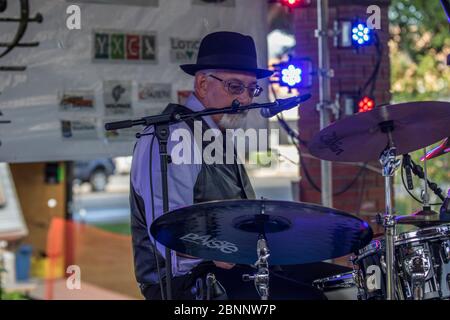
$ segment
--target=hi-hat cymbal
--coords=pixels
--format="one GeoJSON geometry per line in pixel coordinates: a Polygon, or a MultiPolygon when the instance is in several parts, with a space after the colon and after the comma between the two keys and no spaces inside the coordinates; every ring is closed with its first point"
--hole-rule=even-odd
{"type": "Polygon", "coordinates": [[[435,211],[425,212],[421,211],[413,215],[396,216],[395,219],[397,224],[402,224],[413,225],[417,227],[422,228],[431,226],[435,226],[444,224],[448,224],[450,221],[441,219],[440,215],[438,213],[432,214],[435,211]]]}
{"type": "Polygon", "coordinates": [[[209,260],[217,260],[227,262],[243,264],[254,264],[257,259],[257,252],[256,247],[259,236],[264,233],[270,252],[269,263],[273,265],[281,265],[298,264],[322,261],[355,252],[369,243],[372,238],[372,231],[369,225],[362,220],[342,211],[311,204],[284,201],[264,200],[226,200],[201,203],[177,209],[162,216],[155,220],[151,226],[151,233],[156,240],[171,249],[181,253],[209,260]]]}
{"type": "Polygon", "coordinates": [[[450,102],[425,101],[379,106],[368,112],[359,113],[333,123],[316,134],[308,144],[308,148],[311,154],[323,160],[350,162],[364,162],[378,160],[381,154],[388,145],[388,135],[382,130],[388,126],[393,126],[392,139],[398,155],[405,154],[430,145],[442,139],[450,136],[450,102]]]}

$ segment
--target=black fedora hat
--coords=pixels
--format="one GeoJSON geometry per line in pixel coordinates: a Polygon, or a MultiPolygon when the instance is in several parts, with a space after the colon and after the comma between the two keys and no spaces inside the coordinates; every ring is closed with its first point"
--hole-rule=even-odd
{"type": "Polygon", "coordinates": [[[274,72],[264,69],[257,68],[257,59],[255,43],[252,37],[234,32],[216,32],[207,35],[201,40],[196,64],[186,64],[179,66],[182,70],[191,75],[195,75],[197,71],[208,69],[240,70],[254,73],[258,79],[270,76],[274,72]]]}

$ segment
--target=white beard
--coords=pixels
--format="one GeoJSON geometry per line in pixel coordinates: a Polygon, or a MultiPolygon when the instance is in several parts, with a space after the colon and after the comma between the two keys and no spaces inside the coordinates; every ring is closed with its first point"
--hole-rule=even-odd
{"type": "Polygon", "coordinates": [[[218,126],[224,129],[234,129],[243,128],[246,122],[247,111],[246,113],[234,114],[224,114],[219,122],[218,126]]]}

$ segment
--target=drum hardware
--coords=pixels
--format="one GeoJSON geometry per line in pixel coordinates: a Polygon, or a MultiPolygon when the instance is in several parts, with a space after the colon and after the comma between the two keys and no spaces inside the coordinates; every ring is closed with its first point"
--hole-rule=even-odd
{"type": "Polygon", "coordinates": [[[206,300],[226,300],[227,298],[226,290],[223,287],[219,281],[217,281],[215,275],[212,273],[208,273],[206,277],[206,300]]]}
{"type": "Polygon", "coordinates": [[[386,243],[386,269],[387,278],[386,282],[387,292],[387,300],[394,300],[395,291],[394,287],[395,279],[394,266],[395,262],[394,257],[395,219],[392,206],[391,185],[391,181],[396,169],[400,166],[401,161],[396,159],[396,149],[392,137],[392,132],[394,129],[392,120],[380,123],[380,129],[388,135],[388,147],[383,152],[380,157],[380,162],[382,165],[382,174],[385,178],[385,199],[386,211],[383,224],[385,229],[386,243]]]}
{"type": "Polygon", "coordinates": [[[193,290],[195,294],[195,299],[198,300],[203,300],[204,295],[204,291],[203,280],[202,278],[197,278],[193,290]]]}
{"type": "Polygon", "coordinates": [[[206,300],[211,300],[211,293],[213,286],[215,282],[215,275],[211,273],[208,273],[206,279],[207,291],[206,296],[206,300]]]}
{"type": "MultiPolygon", "coordinates": [[[[421,179],[427,182],[427,186],[433,191],[436,196],[440,198],[440,200],[444,201],[445,197],[441,188],[435,183],[431,181],[427,178],[426,180],[425,177],[425,173],[423,168],[419,165],[414,162],[409,155],[410,154],[404,154],[403,157],[403,163],[402,170],[403,168],[406,172],[410,171],[416,176],[421,179]]],[[[407,189],[412,190],[413,190],[412,179],[411,177],[411,183],[408,183],[407,189]],[[411,186],[408,185],[411,184],[411,186]]]]}
{"type": "Polygon", "coordinates": [[[227,295],[225,290],[218,280],[217,282],[215,275],[212,273],[208,273],[205,278],[199,277],[196,279],[194,287],[193,286],[192,291],[195,295],[195,300],[227,300],[227,295]]]}
{"type": "Polygon", "coordinates": [[[258,259],[253,266],[257,268],[257,273],[253,275],[245,274],[242,277],[243,281],[254,281],[256,289],[262,300],[268,300],[269,294],[269,271],[268,258],[270,255],[266,240],[264,238],[261,234],[259,241],[258,239],[257,248],[258,259]]]}
{"type": "MultiPolygon", "coordinates": [[[[414,300],[421,300],[424,298],[425,280],[429,275],[432,264],[430,261],[430,254],[423,248],[416,248],[412,256],[407,257],[403,262],[406,273],[411,280],[411,284],[410,284],[414,300]]],[[[415,216],[420,216],[426,219],[430,217],[439,218],[438,213],[432,210],[429,203],[430,198],[428,191],[427,159],[426,157],[427,153],[426,148],[423,148],[424,154],[424,168],[423,172],[424,188],[421,195],[423,203],[423,209],[415,214],[415,216]]]]}
{"type": "MultiPolygon", "coordinates": [[[[404,163],[403,161],[404,166],[401,168],[410,169],[417,176],[424,181],[424,186],[421,195],[423,205],[422,209],[410,215],[402,216],[397,216],[396,219],[398,224],[410,224],[419,227],[424,227],[442,224],[446,222],[446,218],[439,216],[438,212],[432,210],[429,201],[430,199],[428,189],[431,189],[442,201],[446,201],[442,193],[442,189],[437,186],[437,184],[430,181],[427,176],[427,157],[423,156],[424,162],[424,168],[416,164],[411,160],[409,155],[403,155],[404,163]]],[[[409,181],[407,189],[413,190],[409,187],[410,182],[409,181]]],[[[424,154],[427,154],[426,148],[424,148],[424,154]]]]}
{"type": "MultiPolygon", "coordinates": [[[[308,145],[310,153],[322,160],[352,162],[379,160],[382,165],[382,174],[385,179],[385,200],[386,210],[383,220],[385,231],[386,289],[386,298],[390,300],[395,299],[395,288],[397,281],[395,274],[396,267],[395,258],[395,226],[399,219],[395,217],[392,209],[391,188],[391,178],[400,164],[396,159],[397,154],[405,154],[428,146],[450,135],[450,128],[448,124],[450,120],[450,103],[445,103],[429,101],[380,106],[368,112],[354,115],[333,123],[316,134],[308,145]],[[434,130],[427,136],[421,133],[432,126],[434,130]],[[368,143],[371,147],[367,148],[368,143]]],[[[443,223],[434,213],[416,216],[411,220],[402,219],[402,223],[425,221],[434,218],[433,223],[443,223]]],[[[426,186],[424,196],[424,202],[428,207],[428,190],[426,186]]],[[[428,213],[432,210],[425,207],[422,213],[428,213]]],[[[425,173],[425,184],[429,183],[425,173]]],[[[420,291],[415,295],[420,297],[420,291]]]]}
{"type": "MultiPolygon", "coordinates": [[[[450,262],[445,258],[450,239],[450,224],[425,228],[410,232],[402,233],[395,237],[395,266],[394,271],[396,275],[395,288],[395,297],[400,300],[409,299],[421,300],[438,299],[450,299],[450,262]]],[[[354,266],[354,271],[356,275],[354,283],[358,290],[358,297],[363,300],[372,299],[385,299],[387,294],[385,285],[386,271],[384,259],[386,250],[386,242],[385,238],[373,239],[370,244],[356,253],[352,259],[354,266]]]]}
{"type": "Polygon", "coordinates": [[[404,260],[404,267],[406,271],[406,274],[410,277],[411,281],[412,296],[414,297],[414,300],[421,300],[424,298],[424,294],[425,280],[428,276],[430,272],[431,264],[429,255],[424,252],[423,249],[419,249],[414,255],[404,260]]]}
{"type": "Polygon", "coordinates": [[[449,240],[442,243],[442,248],[444,261],[447,263],[450,261],[450,240],[449,240]]]}
{"type": "MultiPolygon", "coordinates": [[[[428,188],[434,192],[434,194],[440,198],[440,200],[445,201],[445,198],[442,192],[442,189],[435,183],[425,178],[426,174],[426,167],[425,171],[421,166],[414,163],[408,154],[404,154],[403,159],[402,172],[404,169],[407,173],[408,186],[405,186],[407,192],[417,201],[423,203],[422,209],[410,215],[402,216],[397,216],[397,224],[407,224],[414,225],[418,227],[424,227],[443,224],[450,221],[443,216],[439,216],[439,214],[431,209],[429,202],[429,197],[428,188]],[[413,190],[412,178],[408,176],[408,171],[412,171],[412,173],[424,181],[425,186],[421,194],[422,201],[414,197],[408,190],[413,190]]],[[[402,180],[403,178],[403,171],[402,173],[402,180]]]]}

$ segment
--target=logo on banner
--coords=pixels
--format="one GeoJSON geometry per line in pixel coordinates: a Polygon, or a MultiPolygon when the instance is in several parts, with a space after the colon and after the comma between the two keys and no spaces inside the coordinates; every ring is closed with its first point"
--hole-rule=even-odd
{"type": "Polygon", "coordinates": [[[235,0],[192,0],[192,3],[195,5],[219,5],[229,7],[234,7],[235,5],[235,0]]]}
{"type": "Polygon", "coordinates": [[[152,102],[166,102],[171,100],[171,84],[155,83],[140,83],[138,91],[139,100],[143,101],[152,102]]]}
{"type": "Polygon", "coordinates": [[[132,86],[131,81],[120,81],[112,80],[110,81],[105,81],[103,87],[104,85],[104,95],[105,111],[105,115],[132,115],[131,94],[131,90],[132,86]]]}
{"type": "Polygon", "coordinates": [[[120,85],[116,85],[112,90],[112,96],[115,102],[118,102],[120,99],[123,93],[125,93],[126,89],[119,84],[120,85]]]}
{"type": "Polygon", "coordinates": [[[188,39],[170,38],[170,56],[171,62],[178,63],[195,63],[199,48],[201,40],[199,39],[188,39]]]}
{"type": "Polygon", "coordinates": [[[115,31],[94,31],[94,48],[93,59],[94,61],[115,62],[130,62],[153,63],[157,62],[156,34],[152,33],[130,32],[126,33],[115,31]]]}
{"type": "Polygon", "coordinates": [[[62,94],[59,105],[60,107],[60,111],[94,111],[95,106],[94,99],[95,96],[93,91],[70,91],[62,94]]]}
{"type": "Polygon", "coordinates": [[[91,120],[71,121],[62,120],[61,122],[62,134],[63,138],[68,138],[76,140],[89,140],[98,138],[96,125],[95,120],[91,120]]]}

